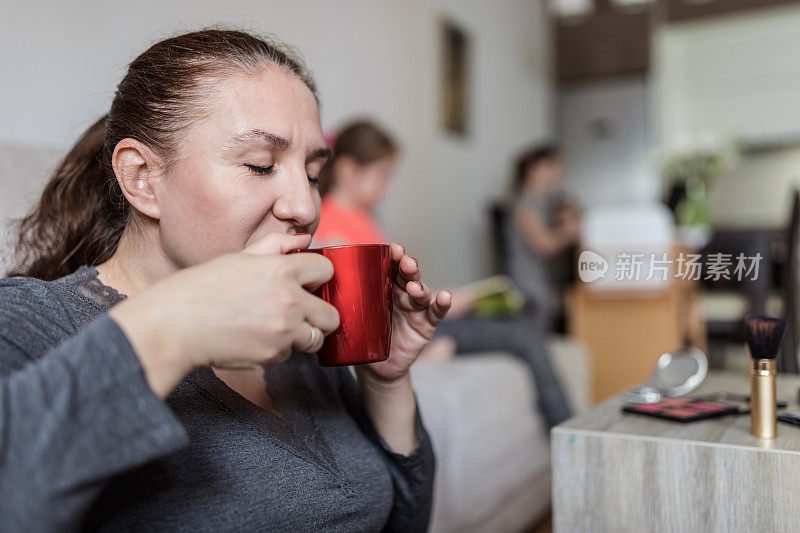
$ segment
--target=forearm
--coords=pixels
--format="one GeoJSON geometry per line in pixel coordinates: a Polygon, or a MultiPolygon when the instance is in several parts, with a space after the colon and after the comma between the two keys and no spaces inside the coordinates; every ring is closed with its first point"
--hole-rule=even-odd
{"type": "Polygon", "coordinates": [[[191,363],[180,352],[178,344],[170,334],[172,329],[179,327],[173,322],[173,328],[165,328],[164,324],[169,323],[166,317],[157,316],[159,306],[153,305],[149,307],[138,305],[132,299],[113,308],[109,314],[126,336],[141,364],[146,380],[155,394],[163,400],[192,369],[191,363]]]}
{"type": "Polygon", "coordinates": [[[555,255],[564,251],[576,242],[576,238],[573,232],[570,230],[562,228],[558,228],[555,233],[556,246],[550,255],[555,255]]]}
{"type": "Polygon", "coordinates": [[[356,371],[362,400],[373,422],[375,428],[387,445],[396,453],[403,455],[408,455],[417,447],[419,438],[415,427],[416,401],[409,376],[389,381],[376,377],[367,370],[360,367],[356,371]]]}
{"type": "MultiPolygon", "coordinates": [[[[0,483],[0,529],[71,531],[78,529],[83,515],[106,481],[115,475],[174,451],[188,442],[184,429],[169,408],[152,394],[142,374],[142,369],[121,331],[107,317],[103,317],[25,367],[0,379],[0,483]]],[[[0,337],[0,355],[14,351],[14,343],[3,343],[0,337]]]]}
{"type": "Polygon", "coordinates": [[[518,218],[518,223],[525,241],[530,248],[540,254],[545,256],[549,256],[557,254],[568,245],[571,239],[567,232],[561,227],[550,229],[536,216],[529,213],[521,213],[518,218]]]}

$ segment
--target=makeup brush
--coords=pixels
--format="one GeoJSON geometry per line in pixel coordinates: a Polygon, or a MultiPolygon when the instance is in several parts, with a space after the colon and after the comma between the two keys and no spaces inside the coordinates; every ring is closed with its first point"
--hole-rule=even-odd
{"type": "Polygon", "coordinates": [[[745,319],[745,331],[746,341],[752,359],[751,374],[751,434],[760,438],[775,438],[777,434],[776,391],[776,358],[787,323],[781,319],[758,315],[748,315],[745,319]]]}

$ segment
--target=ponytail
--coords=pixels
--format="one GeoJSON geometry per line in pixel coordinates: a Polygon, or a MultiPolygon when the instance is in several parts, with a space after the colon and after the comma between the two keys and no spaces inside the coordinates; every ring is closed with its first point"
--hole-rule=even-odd
{"type": "Polygon", "coordinates": [[[9,276],[28,276],[46,280],[56,279],[72,272],[82,265],[96,265],[108,260],[116,249],[129,217],[130,209],[110,169],[110,154],[106,147],[106,115],[89,127],[59,164],[46,186],[38,203],[28,215],[17,222],[18,236],[15,250],[16,263],[9,276]]]}

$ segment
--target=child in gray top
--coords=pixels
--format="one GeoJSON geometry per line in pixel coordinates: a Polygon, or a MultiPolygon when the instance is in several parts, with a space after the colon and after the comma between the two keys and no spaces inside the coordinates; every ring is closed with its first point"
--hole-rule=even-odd
{"type": "Polygon", "coordinates": [[[579,230],[579,219],[576,212],[564,200],[560,190],[563,168],[560,153],[555,146],[545,145],[530,149],[519,157],[512,183],[513,200],[510,206],[507,236],[508,269],[510,275],[525,297],[528,310],[540,331],[549,331],[552,317],[557,305],[553,274],[550,270],[551,258],[562,252],[577,241],[579,230]]]}

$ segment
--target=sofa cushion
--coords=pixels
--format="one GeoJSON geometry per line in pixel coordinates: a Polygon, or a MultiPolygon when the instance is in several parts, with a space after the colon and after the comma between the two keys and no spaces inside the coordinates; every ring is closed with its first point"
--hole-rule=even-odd
{"type": "MultiPolygon", "coordinates": [[[[450,531],[489,520],[505,501],[532,484],[535,479],[548,475],[549,467],[548,435],[534,409],[534,393],[527,366],[507,354],[493,353],[460,357],[443,364],[421,362],[413,366],[413,379],[425,421],[430,433],[437,456],[437,488],[432,529],[450,531]]],[[[530,496],[549,502],[549,490],[540,490],[541,494],[530,496]]]]}

